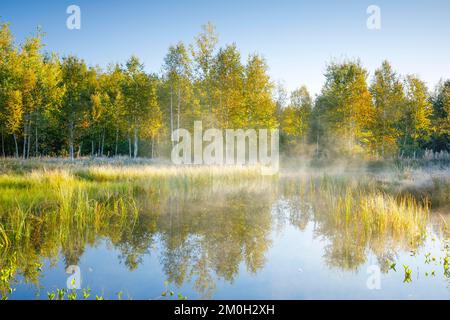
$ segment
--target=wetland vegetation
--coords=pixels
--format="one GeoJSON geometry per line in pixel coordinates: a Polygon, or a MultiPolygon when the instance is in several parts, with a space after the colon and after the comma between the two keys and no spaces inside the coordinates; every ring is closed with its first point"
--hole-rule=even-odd
{"type": "MultiPolygon", "coordinates": [[[[374,259],[384,274],[405,272],[408,282],[414,283],[418,272],[407,265],[412,254],[420,262],[421,276],[448,281],[448,235],[450,182],[446,165],[424,168],[419,165],[398,166],[391,169],[355,166],[301,169],[283,168],[278,176],[261,176],[258,167],[178,167],[141,160],[85,160],[68,164],[61,160],[29,160],[24,164],[12,159],[1,161],[0,191],[0,289],[4,298],[23,297],[30,289],[41,294],[41,298],[58,297],[56,288],[64,288],[67,275],[49,285],[46,278],[51,270],[81,264],[85,253],[105,247],[109,254],[117,255],[117,263],[125,267],[117,276],[125,279],[136,270],[145,267],[160,268],[162,277],[158,281],[152,280],[147,296],[134,292],[135,286],[115,288],[112,284],[96,287],[96,278],[90,279],[94,294],[84,295],[91,299],[103,297],[102,290],[107,290],[110,298],[115,298],[115,293],[125,291],[130,298],[167,298],[167,292],[186,290],[188,296],[210,298],[240,279],[240,272],[265,281],[264,270],[268,263],[277,265],[284,261],[271,261],[267,256],[271,250],[283,252],[276,244],[286,228],[292,228],[294,233],[305,233],[312,228],[311,241],[321,240],[321,251],[303,255],[306,260],[319,258],[321,267],[356,275],[361,273],[369,259],[374,259]],[[440,253],[428,251],[430,238],[440,243],[440,253]],[[174,290],[163,289],[165,280],[174,290]],[[146,259],[155,259],[156,266],[146,259]]],[[[293,247],[302,247],[302,237],[298,237],[299,243],[289,243],[293,247]]],[[[431,280],[430,287],[438,286],[431,280]]]]}
{"type": "MultiPolygon", "coordinates": [[[[369,71],[359,59],[336,59],[325,64],[323,88],[314,97],[302,83],[290,92],[271,78],[268,63],[261,53],[244,57],[236,44],[221,45],[214,24],[206,23],[191,44],[179,42],[169,47],[159,72],[150,72],[137,56],[101,68],[75,55],[62,56],[45,50],[42,30],[17,41],[9,24],[0,21],[0,295],[6,299],[104,299],[121,298],[144,299],[189,298],[267,299],[354,298],[449,298],[450,174],[450,80],[444,78],[432,89],[416,74],[398,74],[389,61],[380,59],[378,68],[369,71]],[[227,166],[215,167],[188,165],[190,159],[183,153],[184,164],[176,166],[170,160],[176,129],[185,129],[189,138],[198,120],[204,130],[215,129],[219,141],[225,129],[277,131],[282,169],[274,176],[263,176],[258,166],[227,166]],[[366,284],[371,270],[380,271],[380,290],[373,290],[366,284]],[[75,277],[80,290],[68,290],[75,277]]],[[[205,136],[193,136],[194,149],[212,141],[205,136]]]]}

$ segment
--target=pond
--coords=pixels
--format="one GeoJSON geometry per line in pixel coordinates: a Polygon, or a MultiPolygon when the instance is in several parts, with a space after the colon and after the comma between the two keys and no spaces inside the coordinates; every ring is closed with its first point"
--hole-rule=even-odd
{"type": "Polygon", "coordinates": [[[308,175],[284,174],[277,178],[247,175],[234,177],[169,174],[168,178],[158,176],[124,179],[119,176],[110,177],[99,170],[66,173],[62,171],[3,176],[0,180],[2,213],[0,230],[3,235],[0,259],[1,275],[0,289],[6,299],[47,299],[60,289],[74,288],[79,300],[89,291],[89,298],[122,299],[443,299],[450,299],[449,243],[448,238],[448,180],[432,178],[429,185],[414,189],[396,179],[370,175],[308,175]]]}

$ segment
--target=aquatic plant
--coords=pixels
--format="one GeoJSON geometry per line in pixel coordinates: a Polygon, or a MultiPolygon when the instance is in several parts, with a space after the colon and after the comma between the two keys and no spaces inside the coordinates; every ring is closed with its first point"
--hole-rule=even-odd
{"type": "Polygon", "coordinates": [[[412,282],[412,271],[409,267],[408,265],[403,265],[404,269],[404,278],[403,282],[405,283],[409,283],[412,282]]]}
{"type": "MultiPolygon", "coordinates": [[[[250,273],[255,273],[265,265],[265,254],[271,243],[268,236],[273,226],[272,210],[278,205],[277,198],[289,204],[289,223],[303,229],[311,221],[315,221],[315,232],[329,241],[324,258],[329,265],[347,270],[353,270],[364,264],[369,249],[379,258],[386,257],[386,253],[402,249],[416,253],[423,242],[433,206],[433,201],[427,192],[409,192],[398,187],[395,182],[381,181],[374,176],[327,175],[284,177],[262,177],[257,168],[248,167],[240,168],[150,166],[146,164],[124,165],[95,164],[85,167],[78,163],[63,165],[57,163],[40,167],[38,162],[34,166],[0,175],[0,269],[2,273],[1,291],[10,296],[16,274],[24,275],[27,282],[38,285],[42,259],[56,257],[61,253],[67,264],[76,263],[87,245],[95,245],[99,238],[105,239],[119,250],[126,266],[132,270],[137,267],[157,236],[164,245],[165,254],[161,262],[168,279],[177,286],[192,279],[197,290],[207,297],[214,289],[211,272],[228,281],[233,281],[238,273],[238,267],[242,261],[250,273]],[[202,256],[188,255],[182,250],[187,246],[202,256]]],[[[84,291],[77,298],[72,291],[61,290],[48,295],[53,299],[91,298],[91,291],[84,291]]],[[[174,290],[166,289],[164,298],[178,297],[174,290]]],[[[394,261],[385,267],[395,271],[394,261]]],[[[446,189],[445,184],[437,188],[446,189]]],[[[116,297],[123,297],[120,291],[116,297]]]]}

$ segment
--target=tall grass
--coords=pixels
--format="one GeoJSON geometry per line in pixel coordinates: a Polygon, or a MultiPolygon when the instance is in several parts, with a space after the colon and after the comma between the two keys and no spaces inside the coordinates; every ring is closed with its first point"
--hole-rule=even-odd
{"type": "Polygon", "coordinates": [[[206,185],[218,190],[225,191],[225,187],[243,180],[262,180],[257,168],[230,168],[221,170],[213,167],[205,168],[185,168],[153,167],[140,165],[128,167],[124,166],[97,165],[92,167],[72,166],[63,168],[58,165],[51,168],[33,168],[29,172],[15,171],[0,176],[0,270],[13,270],[29,276],[30,281],[38,281],[38,275],[35,269],[41,258],[57,256],[61,249],[67,263],[76,262],[86,244],[94,244],[97,239],[104,237],[127,248],[127,241],[132,241],[135,228],[143,228],[142,224],[137,223],[140,211],[149,209],[151,213],[156,209],[175,192],[181,196],[188,195],[192,197],[204,196],[201,191],[206,185]],[[16,259],[10,260],[13,255],[16,259]],[[148,208],[149,203],[153,208],[148,208]]]}
{"type": "Polygon", "coordinates": [[[367,249],[371,249],[377,256],[383,256],[399,247],[410,250],[417,248],[422,242],[426,235],[430,214],[430,203],[427,197],[418,199],[409,194],[404,194],[386,191],[385,186],[379,184],[372,179],[362,178],[355,179],[344,176],[332,177],[326,176],[311,178],[300,181],[286,181],[284,192],[288,198],[296,199],[295,195],[299,196],[297,202],[310,204],[312,210],[302,210],[313,214],[309,219],[315,223],[317,233],[327,238],[330,242],[326,254],[329,264],[346,269],[355,269],[365,261],[367,249]]]}
{"type": "MultiPolygon", "coordinates": [[[[272,225],[271,207],[281,198],[299,202],[302,213],[290,218],[293,224],[297,219],[303,227],[309,220],[315,223],[315,232],[330,241],[324,258],[332,265],[351,270],[364,263],[369,248],[380,257],[400,246],[409,249],[419,247],[426,232],[432,206],[449,204],[448,180],[436,179],[424,189],[414,193],[392,178],[381,180],[369,175],[360,174],[354,177],[344,174],[307,176],[308,171],[294,177],[263,177],[258,167],[177,167],[145,163],[61,162],[48,161],[30,162],[24,167],[16,168],[13,161],[0,166],[0,210],[0,270],[4,271],[5,284],[15,273],[26,274],[29,281],[38,281],[37,267],[42,257],[56,257],[61,251],[67,264],[76,262],[87,244],[94,245],[99,238],[108,238],[126,257],[126,264],[135,268],[141,254],[147,252],[154,234],[158,233],[167,246],[167,250],[181,250],[190,236],[199,238],[194,242],[199,253],[205,252],[202,263],[217,266],[217,272],[226,279],[233,279],[240,261],[245,260],[249,269],[254,272],[264,265],[264,254],[269,246],[268,234],[272,225]]],[[[173,263],[168,261],[166,268],[173,271],[173,263]]],[[[0,292],[8,291],[4,284],[0,292]]]]}
{"type": "Polygon", "coordinates": [[[0,270],[19,270],[30,275],[34,282],[39,278],[34,270],[41,257],[52,257],[62,248],[68,251],[78,242],[87,243],[92,243],[98,234],[106,234],[110,232],[129,232],[138,214],[138,210],[131,192],[126,188],[112,184],[108,186],[85,181],[79,179],[69,171],[56,170],[52,171],[34,171],[27,175],[4,175],[0,177],[0,270]],[[13,255],[16,260],[10,260],[13,255]]]}

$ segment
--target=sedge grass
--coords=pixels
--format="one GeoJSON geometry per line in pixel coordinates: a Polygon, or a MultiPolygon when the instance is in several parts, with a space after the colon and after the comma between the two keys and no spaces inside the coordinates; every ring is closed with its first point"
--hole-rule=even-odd
{"type": "MultiPolygon", "coordinates": [[[[299,198],[310,207],[308,219],[317,222],[317,231],[330,241],[326,256],[329,263],[349,270],[364,262],[366,249],[370,248],[380,256],[393,246],[415,247],[419,245],[425,233],[433,201],[427,193],[411,194],[380,183],[371,178],[342,176],[298,177],[293,180],[275,177],[262,177],[258,167],[177,167],[143,164],[121,164],[95,163],[91,165],[51,163],[34,163],[26,169],[0,174],[0,269],[27,274],[30,281],[38,281],[36,266],[42,257],[54,257],[61,249],[69,262],[79,256],[86,244],[95,244],[96,239],[103,237],[123,248],[124,252],[130,251],[130,265],[134,265],[139,252],[146,252],[149,244],[133,234],[153,234],[154,230],[170,230],[169,247],[175,250],[189,234],[200,235],[218,247],[207,255],[214,256],[225,266],[231,264],[221,252],[224,243],[237,252],[241,252],[240,242],[246,242],[250,251],[258,253],[249,265],[254,272],[264,264],[264,253],[268,246],[266,237],[271,225],[271,216],[267,213],[278,195],[290,199],[299,198]],[[178,224],[173,223],[173,212],[177,213],[178,224]],[[201,208],[198,203],[207,204],[208,212],[201,208]],[[242,196],[246,192],[257,196],[250,197],[242,196]],[[250,239],[260,239],[255,244],[250,239]],[[215,223],[209,223],[213,216],[215,223]]],[[[448,184],[439,181],[440,198],[445,199],[448,184]]],[[[232,280],[234,269],[224,267],[223,276],[232,280]]]]}

